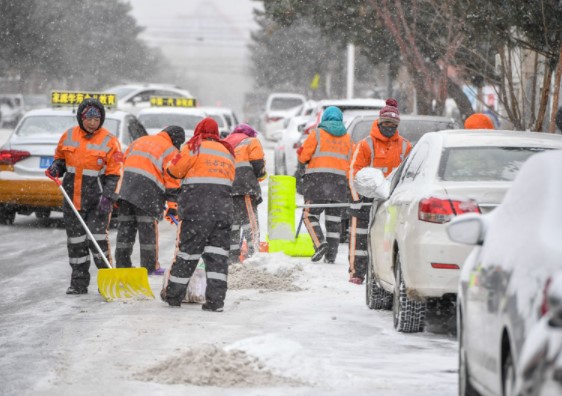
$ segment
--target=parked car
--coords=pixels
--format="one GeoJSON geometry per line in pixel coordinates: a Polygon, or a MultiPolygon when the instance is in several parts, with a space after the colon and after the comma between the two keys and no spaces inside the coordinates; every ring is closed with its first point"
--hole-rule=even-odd
{"type": "Polygon", "coordinates": [[[307,112],[310,113],[305,123],[301,120],[295,120],[296,124],[292,124],[290,131],[285,130],[282,134],[282,142],[277,144],[275,148],[275,168],[279,173],[278,174],[295,175],[298,163],[296,152],[308,135],[311,130],[317,127],[321,120],[324,109],[330,106],[336,106],[342,110],[343,116],[343,122],[347,125],[359,112],[363,113],[366,112],[378,114],[378,111],[385,106],[385,101],[381,99],[337,99],[333,100],[324,100],[310,104],[314,107],[307,112]]]}
{"type": "Polygon", "coordinates": [[[373,217],[369,231],[370,251],[370,262],[368,266],[366,293],[366,302],[370,309],[381,309],[392,308],[395,329],[401,332],[418,332],[424,330],[426,310],[433,316],[436,312],[450,311],[453,315],[458,288],[459,272],[472,247],[452,242],[446,235],[446,224],[457,215],[465,213],[489,213],[500,203],[522,164],[533,154],[550,149],[562,149],[562,136],[541,133],[479,130],[448,130],[426,133],[416,144],[407,159],[388,176],[391,183],[390,196],[385,200],[375,201],[372,211],[373,217]]]}
{"type": "MultiPolygon", "coordinates": [[[[422,135],[428,132],[433,132],[443,130],[461,128],[454,119],[446,117],[418,115],[405,114],[400,116],[400,124],[398,128],[400,135],[404,137],[414,145],[420,139],[422,135]]],[[[373,122],[379,118],[378,112],[375,114],[359,115],[351,120],[347,129],[355,144],[369,136],[373,122]]]]}
{"type": "Polygon", "coordinates": [[[271,93],[268,98],[265,106],[265,110],[260,121],[260,129],[266,139],[273,140],[273,133],[278,130],[283,128],[285,120],[296,115],[302,106],[307,100],[304,95],[292,93],[271,93]]]}
{"type": "Polygon", "coordinates": [[[176,86],[163,84],[125,84],[108,88],[104,91],[117,95],[118,109],[129,112],[136,115],[140,110],[145,109],[150,107],[150,97],[171,97],[176,98],[178,97],[193,98],[193,96],[189,91],[176,86]]]}
{"type": "MultiPolygon", "coordinates": [[[[549,298],[560,296],[560,290],[550,290],[551,287],[559,287],[561,282],[553,282],[562,272],[562,251],[559,239],[562,232],[562,183],[561,179],[562,153],[559,149],[533,156],[524,164],[503,201],[492,213],[481,216],[461,216],[450,223],[447,229],[449,237],[458,243],[467,243],[472,250],[465,262],[460,277],[457,305],[459,351],[460,395],[468,395],[478,393],[484,395],[513,395],[518,372],[523,375],[527,371],[527,378],[518,378],[527,381],[527,387],[533,382],[532,370],[549,370],[546,357],[538,355],[536,362],[529,359],[540,347],[535,332],[541,324],[539,320],[552,309],[551,323],[554,327],[550,331],[559,333],[562,323],[559,318],[561,300],[549,298]],[[523,345],[528,341],[531,355],[522,354],[523,345]],[[543,363],[544,367],[535,367],[543,363]]],[[[561,394],[560,374],[554,381],[557,385],[558,393],[531,393],[535,395],[561,394]]],[[[553,345],[553,352],[559,355],[560,344],[558,340],[558,346],[553,345]]],[[[517,152],[521,156],[527,150],[520,148],[517,152]]],[[[540,139],[545,139],[544,134],[534,133],[540,139]]],[[[543,381],[540,374],[536,379],[543,381]]],[[[547,139],[553,144],[555,139],[547,139]]],[[[561,366],[558,362],[558,374],[561,366]]]]}
{"type": "Polygon", "coordinates": [[[238,120],[235,114],[231,109],[223,107],[210,107],[205,106],[197,108],[207,113],[211,117],[216,120],[219,125],[219,130],[222,138],[227,137],[238,123],[238,120]]]}
{"type": "MultiPolygon", "coordinates": [[[[43,174],[52,162],[55,150],[61,136],[67,129],[77,125],[75,109],[65,108],[47,108],[34,110],[25,114],[6,142],[0,149],[0,224],[13,224],[16,213],[28,215],[34,212],[38,218],[49,218],[51,211],[61,211],[63,198],[57,186],[43,174]]],[[[147,134],[144,128],[134,115],[121,111],[113,111],[106,108],[106,117],[103,127],[107,129],[120,140],[123,151],[134,140],[147,134]]]]}
{"type": "Polygon", "coordinates": [[[176,125],[184,128],[186,135],[186,140],[192,137],[196,126],[200,121],[208,115],[206,112],[198,108],[168,107],[152,107],[139,111],[138,116],[139,120],[147,130],[148,134],[152,135],[161,131],[166,127],[170,125],[176,125]]]}
{"type": "Polygon", "coordinates": [[[0,94],[0,128],[4,127],[14,127],[20,120],[24,113],[24,106],[23,95],[19,94],[0,94]]]}

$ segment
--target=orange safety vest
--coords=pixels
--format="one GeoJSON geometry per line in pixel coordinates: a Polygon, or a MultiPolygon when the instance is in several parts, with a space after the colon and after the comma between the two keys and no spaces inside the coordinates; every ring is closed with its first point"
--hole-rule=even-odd
{"type": "Polygon", "coordinates": [[[334,136],[322,129],[319,129],[311,131],[304,143],[298,157],[299,162],[304,163],[309,163],[305,174],[325,173],[329,173],[346,177],[348,176],[349,167],[352,150],[352,142],[348,133],[342,136],[334,136]]]}
{"type": "Polygon", "coordinates": [[[179,192],[180,184],[179,180],[171,177],[165,170],[166,165],[179,153],[178,149],[174,146],[170,137],[167,133],[163,131],[155,135],[141,137],[133,142],[125,152],[124,172],[120,188],[120,194],[121,198],[131,203],[156,217],[161,213],[165,200],[179,192]]]}
{"type": "Polygon", "coordinates": [[[67,170],[63,182],[65,189],[71,196],[75,207],[79,210],[85,206],[92,207],[97,201],[102,192],[103,188],[101,180],[108,176],[121,177],[123,157],[120,144],[117,138],[104,128],[101,128],[90,137],[78,126],[66,131],[62,136],[55,151],[55,160],[64,160],[67,170]]]}
{"type": "Polygon", "coordinates": [[[353,182],[355,175],[362,169],[366,167],[374,167],[381,170],[385,177],[389,175],[395,167],[399,166],[400,164],[409,153],[412,147],[408,140],[399,135],[398,131],[390,139],[381,134],[378,125],[378,119],[372,125],[371,131],[369,136],[358,143],[355,148],[351,161],[349,183],[353,199],[358,200],[359,196],[354,187],[353,182]]]}

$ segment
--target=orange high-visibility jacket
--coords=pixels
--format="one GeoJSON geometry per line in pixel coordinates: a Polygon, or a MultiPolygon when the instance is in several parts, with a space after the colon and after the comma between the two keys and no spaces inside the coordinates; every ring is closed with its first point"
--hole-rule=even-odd
{"type": "Polygon", "coordinates": [[[365,167],[374,167],[382,170],[384,176],[388,176],[392,171],[396,167],[404,160],[411,150],[412,146],[408,140],[399,135],[398,130],[390,139],[381,134],[378,125],[378,119],[372,125],[371,131],[369,136],[358,143],[355,148],[351,161],[349,183],[353,200],[359,200],[359,196],[354,187],[353,182],[355,176],[359,171],[365,167]]]}
{"type": "Polygon", "coordinates": [[[179,214],[181,219],[194,218],[207,218],[216,221],[220,220],[222,216],[232,216],[232,185],[235,175],[235,161],[231,154],[221,143],[211,140],[203,140],[198,153],[191,152],[187,143],[167,167],[167,173],[177,179],[181,179],[181,190],[178,200],[179,214]]]}
{"type": "Polygon", "coordinates": [[[124,170],[120,190],[120,198],[133,204],[153,217],[158,218],[162,216],[166,201],[176,202],[180,189],[180,181],[170,176],[165,170],[166,165],[178,154],[179,150],[174,146],[168,133],[163,131],[155,135],[141,137],[133,142],[128,148],[125,154],[124,170]]]}
{"type": "Polygon", "coordinates": [[[262,146],[258,139],[253,137],[245,137],[239,143],[234,146],[235,152],[235,162],[236,172],[233,184],[233,195],[248,195],[261,196],[261,190],[258,179],[264,177],[266,173],[265,168],[264,154],[262,146]]]}
{"type": "Polygon", "coordinates": [[[122,172],[122,165],[123,157],[120,144],[117,138],[104,128],[98,130],[91,135],[82,130],[78,125],[64,133],[59,141],[54,156],[55,160],[65,160],[66,172],[63,181],[63,187],[72,199],[73,203],[78,210],[95,208],[102,193],[113,199],[117,198],[115,191],[122,172]]]}
{"type": "Polygon", "coordinates": [[[341,136],[334,136],[322,129],[317,129],[311,131],[304,143],[298,157],[300,163],[308,164],[305,174],[304,181],[304,191],[305,199],[314,201],[321,200],[329,200],[341,202],[347,201],[347,179],[349,170],[353,144],[350,137],[347,133],[341,136]]]}

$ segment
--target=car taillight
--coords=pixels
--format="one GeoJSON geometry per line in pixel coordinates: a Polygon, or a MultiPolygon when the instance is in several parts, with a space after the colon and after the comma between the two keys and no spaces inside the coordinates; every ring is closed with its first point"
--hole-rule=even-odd
{"type": "Polygon", "coordinates": [[[266,122],[276,122],[282,120],[282,117],[266,117],[266,122]]]}
{"type": "Polygon", "coordinates": [[[418,216],[419,220],[428,222],[441,224],[450,221],[454,216],[466,213],[481,213],[476,202],[471,200],[469,201],[464,201],[445,199],[431,197],[421,200],[419,203],[418,216]]]}
{"type": "Polygon", "coordinates": [[[552,278],[549,277],[546,281],[543,289],[542,296],[542,300],[540,308],[540,313],[541,317],[548,313],[549,309],[550,309],[548,299],[548,294],[550,286],[552,282],[552,278]]]}
{"type": "Polygon", "coordinates": [[[27,151],[15,150],[0,150],[0,164],[8,165],[12,165],[24,159],[30,157],[31,153],[27,151]]]}

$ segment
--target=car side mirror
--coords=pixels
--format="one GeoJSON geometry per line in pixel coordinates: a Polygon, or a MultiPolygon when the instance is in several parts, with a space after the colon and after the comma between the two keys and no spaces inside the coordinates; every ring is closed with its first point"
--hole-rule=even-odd
{"type": "Polygon", "coordinates": [[[303,133],[305,129],[306,124],[299,124],[297,128],[300,133],[303,133]]]}
{"type": "Polygon", "coordinates": [[[475,213],[470,213],[461,215],[453,219],[446,227],[447,233],[450,239],[454,242],[470,245],[482,245],[485,238],[486,230],[486,224],[482,215],[475,213]]]}
{"type": "Polygon", "coordinates": [[[357,192],[363,196],[377,200],[387,200],[390,194],[390,183],[384,176],[383,172],[379,169],[369,167],[361,169],[355,176],[354,181],[354,186],[357,192]]]}

